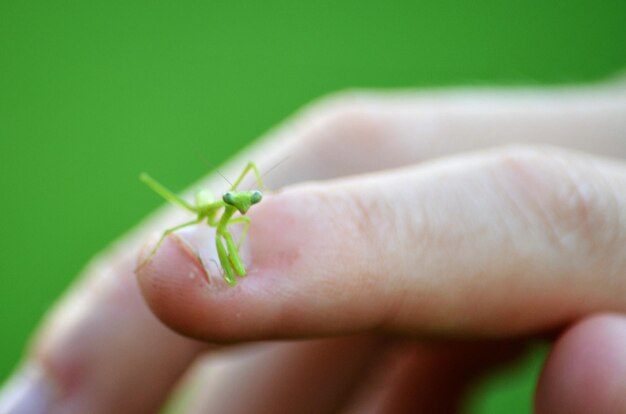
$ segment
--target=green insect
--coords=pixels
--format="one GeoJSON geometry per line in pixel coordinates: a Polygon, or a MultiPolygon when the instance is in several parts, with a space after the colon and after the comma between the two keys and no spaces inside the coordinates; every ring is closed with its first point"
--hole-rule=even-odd
{"type": "Polygon", "coordinates": [[[140,180],[165,199],[197,215],[195,219],[165,230],[163,234],[147,258],[146,262],[153,256],[168,235],[182,228],[196,224],[206,220],[209,226],[216,228],[215,241],[219,260],[222,268],[225,281],[232,286],[236,285],[235,273],[240,277],[246,276],[246,270],[240,258],[239,249],[245,238],[251,219],[245,215],[252,205],[259,203],[264,195],[259,190],[243,191],[237,191],[238,186],[249,171],[254,173],[258,186],[265,189],[258,168],[250,161],[238,178],[224,194],[221,200],[215,200],[211,192],[204,190],[196,193],[196,206],[190,204],[160,184],[145,173],[141,173],[140,180]],[[243,229],[237,244],[227,226],[237,223],[243,223],[243,229]],[[233,217],[238,211],[240,216],[233,217]]]}

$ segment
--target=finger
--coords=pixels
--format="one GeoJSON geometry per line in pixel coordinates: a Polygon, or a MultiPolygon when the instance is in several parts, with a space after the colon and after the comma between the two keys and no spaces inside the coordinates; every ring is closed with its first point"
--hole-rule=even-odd
{"type": "Polygon", "coordinates": [[[625,311],[626,231],[623,212],[626,208],[626,174],[623,166],[608,161],[550,149],[508,149],[448,159],[420,167],[330,183],[297,186],[269,198],[251,212],[249,275],[235,290],[218,281],[210,285],[188,278],[189,272],[199,272],[202,266],[186,244],[171,236],[151,261],[137,275],[143,294],[154,313],[168,325],[182,333],[207,340],[229,340],[333,334],[381,329],[406,333],[502,336],[521,335],[558,326],[589,313],[604,310],[625,311]]]}
{"type": "MultiPolygon", "coordinates": [[[[332,98],[304,113],[305,122],[292,128],[285,128],[280,135],[286,144],[304,145],[307,151],[294,151],[298,155],[288,159],[285,164],[300,164],[295,181],[316,180],[387,169],[458,153],[514,143],[539,143],[571,148],[595,154],[626,158],[626,142],[623,138],[623,132],[626,128],[626,81],[591,87],[543,89],[447,90],[425,92],[349,93],[332,98]],[[298,136],[303,140],[288,139],[298,136]]],[[[269,187],[276,188],[291,183],[292,177],[282,174],[278,169],[268,176],[271,181],[269,187]]]]}
{"type": "Polygon", "coordinates": [[[352,402],[341,412],[345,414],[352,413],[364,414],[369,413],[413,413],[417,412],[440,413],[456,413],[465,411],[464,404],[468,393],[479,379],[496,369],[501,369],[514,362],[522,353],[524,346],[520,341],[494,342],[461,342],[451,343],[440,342],[422,343],[408,343],[392,346],[382,360],[379,367],[370,374],[352,402]]]}
{"type": "Polygon", "coordinates": [[[546,363],[536,393],[536,413],[563,413],[574,414],[579,413],[592,414],[596,413],[609,414],[626,413],[626,319],[624,315],[606,314],[588,318],[578,323],[566,331],[557,342],[546,363]]]}
{"type": "Polygon", "coordinates": [[[204,363],[206,367],[191,380],[192,395],[187,397],[191,402],[182,411],[190,413],[252,413],[256,414],[271,413],[334,413],[349,397],[355,384],[376,361],[377,350],[381,348],[381,340],[373,337],[359,337],[278,343],[256,344],[208,358],[204,363]]]}
{"type": "Polygon", "coordinates": [[[100,413],[111,412],[154,412],[167,397],[169,389],[204,345],[181,337],[160,324],[144,306],[132,275],[135,260],[126,252],[118,256],[119,262],[94,264],[88,271],[89,277],[76,286],[60,307],[45,321],[44,328],[39,334],[22,369],[4,390],[0,411],[9,413],[80,412],[100,413]],[[129,395],[129,384],[135,384],[136,390],[129,395]]]}
{"type": "MultiPolygon", "coordinates": [[[[467,146],[478,147],[529,136],[540,141],[554,139],[566,142],[568,137],[588,137],[591,130],[601,151],[624,148],[616,137],[626,118],[619,97],[622,93],[613,85],[609,88],[525,92],[523,102],[516,99],[520,92],[483,92],[410,95],[347,95],[322,102],[305,111],[294,120],[271,134],[271,138],[256,146],[226,167],[224,173],[231,176],[250,159],[257,161],[263,172],[288,156],[287,161],[265,179],[272,188],[298,181],[373,170],[411,163],[467,146]],[[466,140],[464,131],[471,131],[471,137],[466,140]]],[[[170,207],[149,221],[103,256],[82,275],[83,280],[70,291],[46,320],[24,364],[29,367],[23,380],[15,379],[25,396],[21,401],[36,399],[79,407],[78,411],[95,413],[126,400],[127,390],[135,386],[137,378],[130,374],[143,375],[142,399],[126,412],[151,411],[166,395],[163,389],[169,387],[184,367],[198,352],[196,346],[167,331],[149,315],[138,300],[131,274],[135,259],[130,257],[146,234],[176,223],[181,215],[170,207]],[[163,360],[172,360],[171,371],[157,368],[163,360]],[[73,380],[75,371],[88,373],[78,382],[73,380]],[[148,352],[143,338],[152,338],[148,352]],[[150,368],[158,370],[160,375],[152,375],[150,368]]],[[[220,189],[220,179],[205,182],[211,188],[220,189]]]]}

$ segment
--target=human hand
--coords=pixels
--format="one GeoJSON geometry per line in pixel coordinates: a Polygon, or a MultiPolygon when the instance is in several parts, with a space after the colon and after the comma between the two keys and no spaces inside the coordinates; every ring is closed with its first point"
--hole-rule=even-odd
{"type": "Polygon", "coordinates": [[[232,171],[253,158],[264,170],[288,154],[289,160],[267,178],[270,189],[310,180],[344,179],[285,187],[249,212],[252,219],[247,248],[249,276],[233,290],[216,277],[210,286],[198,276],[202,266],[179,239],[202,241],[206,226],[169,238],[137,276],[143,295],[155,315],[171,328],[202,341],[186,340],[163,327],[145,308],[133,275],[135,251],[149,233],[179,219],[171,210],[146,225],[92,264],[84,278],[43,326],[29,357],[28,385],[14,386],[12,398],[48,408],[55,406],[63,412],[151,412],[158,408],[177,379],[201,353],[227,354],[226,347],[209,349],[206,343],[319,338],[311,341],[250,345],[238,352],[237,362],[203,385],[203,395],[192,404],[201,412],[297,412],[351,411],[356,412],[401,412],[416,404],[426,412],[454,411],[468,385],[482,372],[517,355],[525,339],[556,331],[560,336],[537,389],[538,412],[622,412],[624,408],[626,320],[620,315],[590,316],[599,312],[625,312],[626,172],[622,160],[626,155],[626,88],[615,85],[591,89],[529,92],[455,92],[430,94],[348,95],[315,106],[234,163],[232,171]],[[587,151],[595,156],[548,147],[516,147],[482,150],[511,143],[540,143],[587,151]],[[381,382],[374,392],[363,392],[363,378],[374,363],[381,382]]]}

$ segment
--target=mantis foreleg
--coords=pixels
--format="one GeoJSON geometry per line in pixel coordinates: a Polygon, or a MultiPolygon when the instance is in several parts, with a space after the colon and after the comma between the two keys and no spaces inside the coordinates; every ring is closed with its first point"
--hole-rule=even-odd
{"type": "Polygon", "coordinates": [[[223,244],[220,236],[216,234],[216,246],[220,263],[224,273],[223,278],[229,285],[234,286],[236,285],[236,281],[230,261],[229,256],[223,244]]]}
{"type": "Polygon", "coordinates": [[[243,228],[241,234],[237,243],[237,249],[240,249],[242,245],[247,234],[250,223],[250,218],[246,216],[239,216],[228,221],[227,225],[235,224],[239,223],[243,223],[243,228]]]}

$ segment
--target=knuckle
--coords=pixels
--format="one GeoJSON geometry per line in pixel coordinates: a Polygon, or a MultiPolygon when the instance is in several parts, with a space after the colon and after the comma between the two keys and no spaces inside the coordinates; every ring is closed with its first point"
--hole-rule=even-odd
{"type": "Polygon", "coordinates": [[[582,158],[556,148],[536,146],[538,147],[510,147],[503,151],[498,159],[497,174],[505,178],[505,185],[516,200],[516,204],[523,209],[533,223],[537,223],[556,249],[563,253],[572,254],[587,261],[594,258],[601,259],[614,248],[618,230],[619,213],[615,196],[598,171],[582,158]]]}
{"type": "Polygon", "coordinates": [[[353,90],[346,90],[329,94],[313,101],[304,111],[317,121],[315,123],[327,124],[331,124],[340,120],[345,116],[355,112],[372,102],[373,99],[370,93],[365,91],[353,90]]]}
{"type": "Polygon", "coordinates": [[[325,216],[329,219],[333,228],[340,229],[340,233],[346,235],[355,243],[366,244],[373,243],[378,249],[387,244],[385,240],[396,232],[387,230],[397,228],[396,222],[397,218],[387,200],[383,197],[373,197],[367,192],[345,190],[327,192],[321,191],[317,193],[318,200],[322,202],[323,208],[326,212],[325,216]]]}
{"type": "Polygon", "coordinates": [[[301,143],[326,160],[335,161],[341,160],[345,165],[363,158],[363,153],[384,149],[387,141],[383,129],[384,120],[380,110],[380,102],[374,94],[358,91],[348,91],[335,94],[322,98],[311,105],[302,120],[304,132],[301,137],[301,143]],[[332,147],[332,151],[327,150],[332,147]]]}

